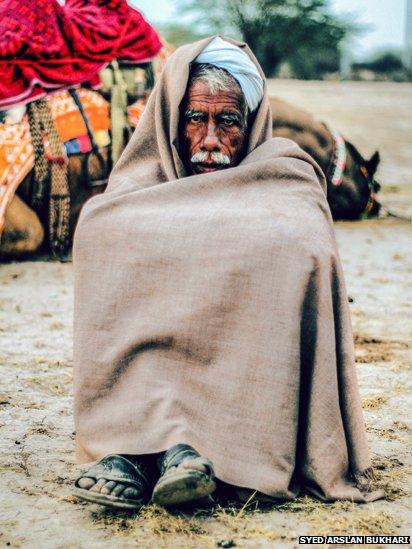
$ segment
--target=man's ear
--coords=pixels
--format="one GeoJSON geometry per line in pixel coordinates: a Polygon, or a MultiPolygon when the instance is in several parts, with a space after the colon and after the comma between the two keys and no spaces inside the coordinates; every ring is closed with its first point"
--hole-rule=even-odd
{"type": "Polygon", "coordinates": [[[371,179],[374,175],[380,162],[380,155],[378,151],[377,150],[367,162],[367,167],[369,176],[371,179]]]}

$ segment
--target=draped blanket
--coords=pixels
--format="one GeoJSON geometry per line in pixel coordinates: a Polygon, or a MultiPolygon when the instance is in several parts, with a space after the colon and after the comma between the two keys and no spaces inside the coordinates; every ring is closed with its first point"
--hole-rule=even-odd
{"type": "Polygon", "coordinates": [[[1,0],[0,5],[0,66],[1,70],[0,91],[0,109],[5,109],[19,102],[26,102],[44,96],[47,91],[68,87],[87,81],[94,85],[99,83],[98,71],[114,58],[122,58],[132,62],[143,62],[151,60],[160,50],[161,44],[157,33],[138,11],[129,6],[125,0],[66,0],[65,6],[60,6],[56,0],[1,0]]]}
{"type": "MultiPolygon", "coordinates": [[[[170,57],[133,137],[114,170],[106,192],[90,200],[83,209],[74,241],[75,299],[74,336],[76,441],[79,461],[90,461],[111,453],[146,454],[165,450],[177,442],[188,443],[214,462],[217,478],[233,485],[259,491],[273,497],[291,499],[304,487],[324,500],[347,499],[364,502],[378,497],[355,481],[368,474],[370,465],[354,365],[353,342],[346,293],[325,191],[325,180],[313,160],[288,139],[270,139],[271,118],[266,94],[250,127],[248,154],[239,166],[219,172],[186,177],[178,152],[177,130],[180,104],[186,88],[189,65],[211,38],[180,48],[170,57]]],[[[257,62],[246,45],[234,42],[257,62]]]]}

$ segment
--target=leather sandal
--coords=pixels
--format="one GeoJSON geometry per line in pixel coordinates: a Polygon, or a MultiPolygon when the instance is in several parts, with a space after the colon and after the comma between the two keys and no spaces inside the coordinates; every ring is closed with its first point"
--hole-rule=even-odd
{"type": "Polygon", "coordinates": [[[152,498],[152,502],[162,506],[171,506],[198,500],[210,495],[215,491],[216,487],[214,476],[213,466],[210,460],[202,457],[191,446],[184,444],[177,444],[169,449],[164,455],[160,464],[160,469],[161,475],[153,490],[152,498]],[[184,466],[184,462],[190,462],[190,467],[184,466]]]}
{"type": "Polygon", "coordinates": [[[74,494],[80,498],[95,503],[121,509],[138,509],[149,501],[150,497],[150,491],[149,480],[142,464],[134,463],[123,456],[119,455],[108,455],[90,468],[75,481],[74,494]],[[100,479],[117,482],[129,487],[133,487],[138,491],[139,495],[137,499],[132,499],[119,496],[114,496],[110,494],[103,494],[79,487],[78,483],[81,478],[91,478],[96,482],[100,479]]]}

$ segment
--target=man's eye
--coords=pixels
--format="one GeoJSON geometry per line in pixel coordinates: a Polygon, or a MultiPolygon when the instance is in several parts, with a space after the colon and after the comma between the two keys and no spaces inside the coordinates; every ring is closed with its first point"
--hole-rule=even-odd
{"type": "Polygon", "coordinates": [[[222,118],[221,120],[221,124],[225,127],[232,127],[237,125],[237,120],[233,118],[222,118]]]}
{"type": "Polygon", "coordinates": [[[198,114],[194,115],[191,115],[189,119],[190,122],[198,123],[202,121],[203,118],[202,115],[198,114]]]}

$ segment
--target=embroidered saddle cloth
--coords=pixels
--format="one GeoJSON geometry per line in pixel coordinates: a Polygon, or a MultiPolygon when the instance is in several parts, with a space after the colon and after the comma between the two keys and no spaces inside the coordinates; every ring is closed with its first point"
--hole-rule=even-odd
{"type": "MultiPolygon", "coordinates": [[[[4,227],[6,210],[20,184],[34,167],[34,152],[29,127],[28,117],[25,113],[21,120],[15,124],[7,121],[0,123],[0,235],[4,227]]],[[[65,90],[50,94],[47,98],[60,139],[65,144],[67,155],[91,152],[92,147],[84,119],[69,92],[65,90]]],[[[109,108],[109,103],[97,92],[78,87],[77,94],[81,102],[93,133],[96,144],[101,148],[110,144],[109,131],[111,127],[109,108]]],[[[46,157],[48,154],[48,145],[45,139],[45,145],[46,157]]]]}

